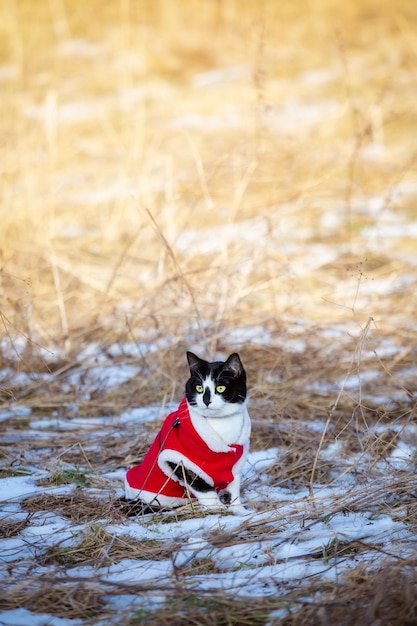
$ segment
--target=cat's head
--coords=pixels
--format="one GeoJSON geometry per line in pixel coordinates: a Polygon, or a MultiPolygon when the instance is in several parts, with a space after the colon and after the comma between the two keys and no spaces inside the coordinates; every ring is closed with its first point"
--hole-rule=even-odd
{"type": "Polygon", "coordinates": [[[238,354],[234,353],[229,356],[226,361],[209,362],[200,358],[191,352],[187,352],[187,357],[190,369],[190,376],[185,387],[187,402],[193,407],[204,417],[226,417],[235,413],[241,404],[245,403],[247,395],[245,370],[238,354]]]}

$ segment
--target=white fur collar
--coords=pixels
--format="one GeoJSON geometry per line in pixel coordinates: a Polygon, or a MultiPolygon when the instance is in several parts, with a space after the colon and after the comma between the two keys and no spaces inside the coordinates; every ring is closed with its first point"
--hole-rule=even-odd
{"type": "Polygon", "coordinates": [[[215,452],[229,452],[235,443],[245,446],[249,445],[248,444],[250,433],[250,420],[246,405],[246,402],[242,404],[236,405],[237,412],[227,417],[204,417],[192,406],[187,402],[191,421],[196,431],[205,442],[209,448],[215,452]]]}

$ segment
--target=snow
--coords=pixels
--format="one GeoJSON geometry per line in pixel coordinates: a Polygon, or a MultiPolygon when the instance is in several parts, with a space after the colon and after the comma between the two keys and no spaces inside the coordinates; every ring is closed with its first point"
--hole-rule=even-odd
{"type": "Polygon", "coordinates": [[[195,75],[193,79],[193,84],[197,87],[206,87],[212,85],[227,83],[228,85],[232,81],[238,81],[246,78],[251,74],[246,66],[231,66],[224,68],[206,71],[195,75]]]}
{"type": "MultiPolygon", "coordinates": [[[[214,514],[167,523],[159,518],[130,519],[118,524],[102,522],[109,535],[128,537],[137,540],[157,539],[177,545],[172,558],[161,561],[126,559],[106,567],[78,566],[71,568],[70,576],[85,580],[98,578],[114,585],[131,586],[143,585],[162,590],[156,606],[163,601],[166,584],[176,572],[184,572],[197,561],[206,559],[214,564],[217,574],[196,574],[193,578],[195,589],[232,592],[237,596],[263,596],[275,593],[280,584],[318,577],[322,580],[335,581],[345,572],[361,562],[370,563],[377,558],[377,545],[393,555],[399,549],[394,546],[412,542],[412,535],[402,523],[385,514],[340,512],[320,522],[315,511],[330,508],[336,499],[343,498],[344,505],[360,491],[358,487],[347,494],[339,487],[318,487],[311,499],[306,488],[295,492],[278,487],[266,487],[268,502],[276,502],[277,508],[267,511],[257,511],[249,504],[246,509],[234,515],[214,514]],[[326,552],[338,541],[369,541],[369,550],[335,558],[326,552]],[[249,528],[260,530],[252,538],[249,528]]],[[[10,570],[2,569],[8,566],[22,574],[33,558],[53,544],[61,547],[75,545],[84,529],[84,524],[76,525],[50,512],[45,519],[38,515],[18,536],[1,540],[1,579],[8,580],[10,570]]],[[[45,493],[47,489],[37,486],[35,476],[19,476],[1,479],[1,501],[6,502],[3,519],[22,519],[17,503],[30,495],[45,493]]],[[[262,474],[276,460],[279,452],[275,449],[249,453],[244,479],[250,486],[245,495],[253,501],[262,497],[262,474]]],[[[78,621],[33,614],[20,610],[0,612],[0,624],[78,625],[78,621]]],[[[390,457],[390,462],[400,464],[410,461],[411,447],[401,442],[390,457]]],[[[139,606],[140,602],[127,593],[111,600],[124,608],[131,602],[139,606]]],[[[341,453],[337,443],[322,450],[322,455],[330,459],[341,453]]],[[[48,490],[55,493],[69,493],[73,485],[48,490]]],[[[156,406],[152,415],[157,416],[156,406]]]]}
{"type": "Polygon", "coordinates": [[[13,406],[8,410],[0,410],[0,422],[9,419],[13,417],[26,417],[30,415],[32,411],[29,407],[21,406],[13,406]]]}
{"type": "Polygon", "coordinates": [[[82,624],[82,620],[68,619],[47,615],[35,614],[22,608],[14,610],[0,612],[0,626],[78,626],[82,624]]]}
{"type": "Polygon", "coordinates": [[[68,383],[75,387],[80,387],[81,378],[84,379],[82,383],[84,387],[98,388],[96,387],[111,389],[128,381],[139,373],[140,369],[139,367],[127,364],[120,364],[112,366],[107,364],[104,365],[91,367],[86,371],[76,371],[68,376],[68,383]]]}
{"type": "Polygon", "coordinates": [[[175,129],[198,129],[201,131],[210,132],[233,127],[238,128],[242,125],[242,120],[239,114],[233,111],[222,114],[206,116],[196,113],[188,113],[181,115],[172,117],[170,121],[170,126],[175,129]]]}
{"type": "MultiPolygon", "coordinates": [[[[165,579],[172,575],[173,571],[173,565],[171,560],[158,561],[146,560],[141,561],[125,559],[116,565],[105,569],[102,573],[109,582],[131,584],[136,584],[143,581],[147,584],[165,579]]],[[[98,570],[99,575],[102,570],[98,570]]]]}
{"type": "Polygon", "coordinates": [[[0,481],[0,502],[13,502],[41,493],[67,494],[73,490],[73,486],[71,485],[59,487],[44,487],[40,488],[36,486],[36,480],[46,475],[42,472],[40,475],[20,476],[2,478],[0,481]]]}
{"type": "MultiPolygon", "coordinates": [[[[243,507],[232,513],[221,511],[183,518],[168,514],[109,521],[105,518],[95,521],[110,537],[142,542],[157,540],[171,549],[171,557],[160,560],[127,558],[102,566],[98,558],[96,566],[77,564],[67,569],[44,565],[42,557],[53,545],[63,549],[74,547],[92,527],[92,523],[75,523],[54,511],[37,511],[28,515],[23,506],[25,499],[43,494],[70,495],[84,489],[73,485],[45,486],[42,480],[50,476],[49,471],[33,462],[25,465],[23,475],[10,475],[0,479],[0,523],[23,523],[18,534],[0,538],[0,579],[4,585],[15,580],[47,575],[57,580],[69,576],[81,582],[93,580],[102,585],[107,606],[122,611],[160,606],[173,591],[179,579],[195,590],[228,592],[235,597],[264,597],[276,594],[283,585],[304,583],[312,578],[334,582],[360,563],[369,568],[385,558],[403,557],[415,550],[415,535],[402,520],[400,508],[394,518],[387,511],[382,493],[390,494],[390,481],[396,472],[415,472],[417,426],[395,422],[388,425],[379,423],[369,428],[369,437],[383,437],[386,432],[397,435],[385,457],[377,460],[364,451],[349,454],[342,439],[324,442],[317,458],[336,468],[327,484],[292,488],[291,481],[270,481],[270,469],[280,467],[282,448],[250,451],[243,473],[243,507]],[[118,592],[114,595],[105,595],[109,585],[118,592]],[[336,551],[339,544],[347,545],[346,553],[336,551]],[[204,563],[192,573],[196,563],[204,563]]],[[[170,404],[128,408],[119,415],[106,415],[89,418],[78,415],[78,406],[74,404],[62,415],[33,413],[29,407],[13,405],[0,413],[0,420],[6,427],[1,441],[12,443],[20,441],[22,430],[7,428],[9,419],[25,418],[25,441],[37,441],[44,450],[52,449],[62,434],[78,433],[85,453],[97,451],[104,437],[129,432],[141,433],[141,424],[155,424],[177,405],[170,404]]],[[[90,384],[111,388],[136,374],[139,368],[128,364],[110,365],[97,345],[87,346],[79,360],[84,369],[70,373],[69,380],[84,389],[90,384]],[[82,373],[88,371],[88,381],[82,380],[82,373]]],[[[338,390],[337,384],[353,394],[374,383],[381,371],[370,366],[341,380],[311,382],[305,388],[318,393],[338,390]]],[[[0,625],[79,626],[83,621],[36,614],[22,609],[0,612],[0,625]]],[[[332,432],[334,426],[323,418],[309,419],[280,422],[279,427],[289,437],[294,427],[317,437],[325,431],[332,432]]],[[[124,467],[100,472],[101,486],[94,490],[95,496],[122,495],[124,467]]],[[[267,329],[254,325],[234,330],[233,342],[272,343],[273,339],[267,329]]],[[[287,330],[286,350],[302,353],[307,345],[301,334],[302,324],[295,324],[287,330]]],[[[134,357],[137,345],[113,347],[111,358],[134,357]]],[[[378,347],[376,354],[394,357],[399,350],[389,339],[378,347]]],[[[348,334],[337,328],[323,330],[323,338],[343,342],[348,334]]],[[[411,380],[415,377],[415,368],[407,365],[396,375],[411,380]]],[[[375,350],[363,350],[363,361],[375,358],[375,350]]],[[[388,406],[395,396],[395,391],[384,399],[388,406]]],[[[284,339],[280,336],[276,343],[283,348],[284,339]]],[[[372,402],[379,398],[371,394],[372,402]]]]}
{"type": "Polygon", "coordinates": [[[402,441],[399,441],[393,452],[389,455],[389,462],[391,466],[397,470],[409,470],[413,468],[413,462],[416,458],[416,452],[415,448],[409,445],[402,441]]]}
{"type": "MultiPolygon", "coordinates": [[[[123,412],[119,415],[115,416],[114,415],[83,418],[79,417],[59,417],[61,416],[44,417],[32,420],[29,423],[30,427],[35,430],[49,429],[53,428],[57,431],[76,431],[80,429],[93,430],[97,437],[100,433],[99,428],[103,426],[115,428],[122,425],[136,425],[154,421],[165,416],[177,406],[169,402],[165,406],[134,407],[123,412]]],[[[107,431],[102,434],[107,434],[107,431]]]]}
{"type": "Polygon", "coordinates": [[[164,406],[165,407],[158,406],[138,407],[130,409],[121,413],[120,418],[120,422],[125,423],[131,423],[131,422],[139,424],[147,422],[151,422],[164,417],[171,411],[175,410],[176,405],[171,403],[164,406]]]}

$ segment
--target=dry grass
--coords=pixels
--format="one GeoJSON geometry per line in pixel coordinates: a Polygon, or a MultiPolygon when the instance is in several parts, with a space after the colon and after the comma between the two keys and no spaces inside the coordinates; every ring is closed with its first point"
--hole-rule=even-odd
{"type": "MultiPolygon", "coordinates": [[[[0,8],[0,161],[2,165],[0,251],[0,409],[31,409],[0,421],[0,477],[30,476],[36,468],[49,471],[37,484],[75,488],[70,495],[43,494],[25,498],[20,505],[29,517],[16,521],[1,518],[0,536],[19,540],[36,515],[51,511],[86,529],[71,549],[57,545],[38,557],[61,572],[76,565],[107,566],[124,558],[175,560],[176,547],[164,541],[126,543],[100,526],[102,519],[121,524],[129,512],[112,495],[97,497],[93,491],[115,489],[102,474],[140,461],[156,428],[146,422],[134,431],[116,417],[127,408],[179,400],[186,375],[185,351],[188,347],[208,356],[239,349],[250,380],[253,451],[276,447],[280,455],[264,472],[266,485],[313,492],[350,471],[364,487],[333,502],[330,511],[317,502],[313,524],[344,510],[385,512],[414,530],[417,524],[413,461],[407,471],[393,469],[390,455],[398,444],[416,445],[416,310],[415,226],[417,9],[414,2],[263,0],[101,2],[6,0],[0,8]],[[120,384],[110,385],[105,375],[129,365],[139,373],[120,384]],[[378,463],[384,463],[389,482],[375,491],[369,482],[378,463]],[[115,418],[107,424],[71,428],[74,419],[115,418]],[[339,445],[339,457],[323,454],[335,442],[339,445]],[[50,422],[35,429],[30,423],[39,418],[50,422]]],[[[251,599],[195,592],[186,582],[217,569],[212,557],[198,556],[177,574],[176,591],[157,612],[119,615],[122,624],[200,624],[414,624],[416,620],[414,563],[391,561],[379,568],[355,569],[334,587],[315,580],[301,588],[284,584],[275,598],[251,599]]],[[[0,604],[94,623],[95,618],[111,619],[105,596],[133,590],[92,581],[37,577],[10,583],[0,604]]],[[[279,536],[280,524],[260,523],[249,522],[232,533],[212,533],[209,539],[215,547],[279,536]]],[[[358,542],[337,543],[310,558],[344,559],[365,549],[358,542]]],[[[200,510],[187,507],[168,515],[157,513],[142,522],[172,524],[205,515],[200,510]]],[[[265,512],[277,504],[258,500],[252,506],[265,512]]],[[[149,593],[139,583],[134,593],[149,593]]]]}
{"type": "MultiPolygon", "coordinates": [[[[162,349],[159,360],[165,378],[164,393],[172,393],[177,374],[172,368],[193,325],[201,348],[214,354],[225,340],[224,325],[261,324],[281,332],[276,320],[298,311],[314,320],[344,319],[350,307],[363,322],[361,307],[355,300],[356,281],[388,280],[409,267],[405,257],[366,243],[360,236],[362,227],[375,224],[391,208],[416,216],[410,200],[394,196],[399,183],[413,179],[415,149],[409,129],[414,127],[414,83],[411,71],[416,52],[413,24],[416,14],[411,3],[354,2],[350,8],[325,0],[314,7],[306,3],[244,3],[203,1],[199,11],[191,0],[183,6],[162,2],[90,4],[82,8],[71,2],[52,2],[43,6],[9,1],[2,7],[2,45],[0,57],[4,67],[1,123],[3,176],[2,195],[2,323],[9,345],[5,355],[17,360],[20,371],[67,371],[83,346],[96,340],[102,348],[120,342],[175,337],[179,345],[162,349]],[[340,250],[337,258],[303,275],[296,271],[305,247],[321,241],[321,233],[340,250]],[[215,253],[200,252],[211,227],[237,226],[236,234],[215,253]],[[254,245],[245,241],[238,228],[246,218],[265,225],[254,245]],[[340,224],[328,231],[320,224],[332,204],[340,224]],[[200,231],[202,242],[185,245],[184,229],[200,231]],[[380,209],[372,213],[361,206],[372,196],[382,197],[380,209]],[[228,78],[203,72],[237,67],[228,78]],[[294,239],[290,256],[284,244],[289,233],[294,239]],[[371,149],[381,150],[381,157],[371,159],[371,149]]],[[[399,292],[389,317],[377,321],[390,332],[398,316],[415,313],[412,301],[399,292]]],[[[138,390],[144,399],[153,381],[151,376],[138,390]]],[[[4,390],[4,400],[20,394],[13,386],[4,390]]],[[[149,366],[138,345],[136,359],[149,366]]],[[[380,307],[373,301],[371,314],[376,316],[380,307]]]]}
{"type": "Polygon", "coordinates": [[[271,622],[271,624],[281,624],[286,626],[314,624],[323,625],[333,623],[337,623],[343,626],[355,626],[363,623],[370,624],[376,623],[386,626],[393,624],[410,625],[414,623],[417,618],[417,603],[415,599],[415,594],[417,581],[414,566],[395,567],[388,565],[374,572],[366,572],[359,567],[351,573],[343,586],[338,586],[336,590],[328,590],[318,596],[311,602],[303,602],[304,606],[285,619],[271,622]]]}
{"type": "Polygon", "coordinates": [[[22,508],[29,513],[33,513],[38,511],[51,511],[63,516],[75,523],[89,523],[98,521],[104,519],[109,519],[113,516],[120,520],[119,508],[112,498],[107,501],[103,499],[94,498],[83,492],[77,490],[69,495],[64,495],[44,494],[28,497],[22,503],[22,508]]]}
{"type": "Polygon", "coordinates": [[[30,523],[30,514],[26,519],[17,521],[9,521],[5,519],[0,520],[0,538],[9,538],[20,534],[20,532],[26,528],[30,523]]]}
{"type": "MultiPolygon", "coordinates": [[[[215,626],[219,625],[230,626],[249,626],[253,625],[260,626],[265,624],[269,614],[276,606],[276,601],[272,599],[266,599],[261,602],[254,600],[249,608],[247,600],[238,600],[218,595],[181,594],[179,599],[174,597],[170,599],[170,609],[163,609],[156,612],[153,617],[154,621],[162,626],[168,625],[179,626],[186,620],[191,624],[198,624],[202,626],[215,626]]],[[[144,623],[151,624],[151,619],[140,616],[139,621],[132,620],[129,625],[144,623]]]]}
{"type": "Polygon", "coordinates": [[[58,544],[50,548],[42,558],[43,564],[55,564],[68,568],[75,567],[81,564],[86,565],[92,565],[96,568],[108,566],[119,562],[125,559],[146,560],[158,561],[169,557],[172,553],[172,547],[166,545],[163,541],[154,540],[136,541],[130,537],[121,537],[111,536],[100,524],[92,524],[84,529],[82,538],[72,547],[62,547],[58,544]]]}
{"type": "Polygon", "coordinates": [[[65,585],[59,582],[39,584],[30,583],[22,583],[10,593],[6,590],[0,602],[0,608],[6,610],[17,606],[26,607],[35,613],[47,614],[70,619],[90,619],[101,613],[105,607],[105,600],[103,596],[103,591],[91,584],[65,585]]]}

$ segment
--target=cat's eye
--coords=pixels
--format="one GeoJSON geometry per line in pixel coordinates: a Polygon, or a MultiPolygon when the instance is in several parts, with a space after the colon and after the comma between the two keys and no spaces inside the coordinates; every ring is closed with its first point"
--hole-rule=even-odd
{"type": "Polygon", "coordinates": [[[196,385],[196,387],[195,387],[197,392],[199,393],[203,393],[204,389],[202,385],[196,385]]]}
{"type": "Polygon", "coordinates": [[[226,388],[224,385],[218,385],[216,388],[217,393],[221,394],[224,393],[224,392],[226,388]]]}

